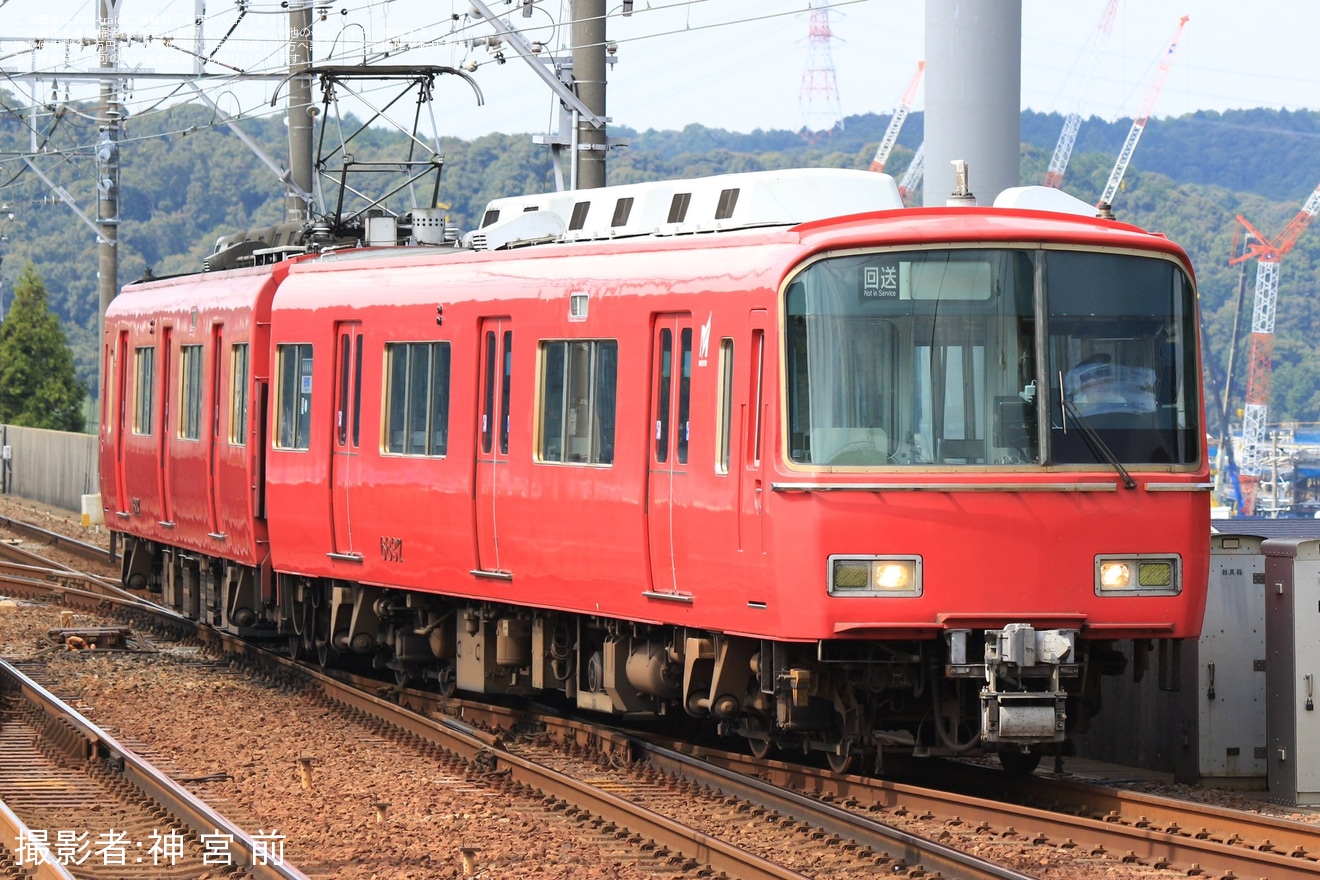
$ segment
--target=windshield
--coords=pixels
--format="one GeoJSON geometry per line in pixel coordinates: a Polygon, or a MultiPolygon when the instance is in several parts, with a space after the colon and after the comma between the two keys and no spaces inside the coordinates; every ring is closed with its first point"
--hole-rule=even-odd
{"type": "Polygon", "coordinates": [[[1093,428],[1118,459],[1125,462],[1190,464],[1199,460],[1197,378],[1191,285],[1181,271],[1166,261],[1123,255],[1064,251],[1046,253],[1045,272],[1049,313],[1050,425],[1051,460],[1060,463],[1091,463],[1097,458],[1070,419],[1080,418],[1093,428]],[[1065,399],[1072,405],[1063,409],[1059,400],[1065,399]]]}
{"type": "Polygon", "coordinates": [[[786,289],[785,332],[789,458],[799,464],[834,466],[1093,464],[1100,460],[1070,418],[1084,417],[1123,462],[1134,463],[1194,463],[1199,448],[1190,284],[1173,262],[1116,253],[971,248],[859,254],[818,260],[794,277],[786,289]],[[1112,396],[1133,394],[1135,402],[1100,401],[1100,379],[1112,378],[1120,388],[1112,396]],[[1072,395],[1070,409],[1060,406],[1059,393],[1072,395]],[[1038,274],[1044,283],[1040,297],[1036,295],[1038,274]]]}

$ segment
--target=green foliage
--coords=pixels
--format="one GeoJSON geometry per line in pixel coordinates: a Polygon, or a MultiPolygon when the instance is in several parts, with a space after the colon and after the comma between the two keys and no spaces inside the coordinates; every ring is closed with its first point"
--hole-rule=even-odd
{"type": "Polygon", "coordinates": [[[83,406],[86,395],[85,390],[75,377],[73,359],[60,326],[58,317],[48,310],[46,289],[34,266],[30,262],[25,267],[15,287],[13,302],[0,327],[0,422],[16,425],[79,432],[84,428],[83,406]]]}
{"type": "MultiPolygon", "coordinates": [[[[1247,284],[1237,333],[1231,409],[1240,407],[1245,388],[1255,270],[1228,266],[1240,213],[1269,235],[1278,234],[1320,180],[1315,146],[1320,135],[1320,113],[1256,109],[1150,120],[1114,205],[1119,220],[1164,232],[1187,249],[1198,272],[1209,378],[1220,382],[1232,346],[1240,279],[1247,284]]],[[[126,121],[122,157],[119,285],[140,277],[148,266],[159,276],[197,271],[217,237],[283,219],[283,192],[274,174],[206,106],[182,104],[126,121]]],[[[867,168],[889,122],[888,115],[848,116],[842,129],[808,140],[797,132],[761,130],[743,134],[691,124],[680,131],[640,131],[613,125],[609,134],[630,144],[610,154],[607,178],[614,184],[764,169],[807,167],[867,168]]],[[[95,236],[30,173],[11,160],[0,160],[0,183],[16,178],[1,196],[18,215],[8,229],[13,257],[34,261],[49,290],[50,308],[62,318],[80,379],[95,384],[100,334],[95,236]]],[[[1270,420],[1320,421],[1320,369],[1314,312],[1320,287],[1320,233],[1310,229],[1281,267],[1270,420]]],[[[477,226],[486,203],[493,198],[556,188],[549,151],[525,134],[492,134],[470,141],[441,138],[445,167],[438,198],[448,206],[449,222],[464,230],[477,226]]],[[[47,116],[37,126],[64,155],[37,158],[89,215],[95,211],[95,174],[89,145],[96,142],[94,111],[85,107],[53,125],[47,116]]],[[[1083,121],[1063,189],[1090,203],[1097,201],[1132,121],[1090,119],[1083,121]]],[[[1063,123],[1063,116],[1026,111],[1021,120],[1023,183],[1042,180],[1063,123]]],[[[396,160],[407,154],[402,134],[384,126],[370,129],[353,146],[357,161],[396,160]]],[[[280,116],[244,120],[243,131],[279,162],[288,154],[280,116]]],[[[885,169],[900,178],[924,137],[922,112],[910,114],[885,169]]],[[[19,103],[0,93],[0,152],[28,149],[30,135],[22,119],[3,110],[19,103]]],[[[401,192],[390,204],[396,209],[430,205],[430,187],[401,192]]],[[[342,127],[354,131],[360,123],[346,118],[342,127]]]]}

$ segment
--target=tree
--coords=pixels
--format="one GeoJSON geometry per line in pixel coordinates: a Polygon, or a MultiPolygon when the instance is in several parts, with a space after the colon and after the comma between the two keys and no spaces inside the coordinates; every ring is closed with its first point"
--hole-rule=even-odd
{"type": "Polygon", "coordinates": [[[28,261],[15,285],[14,300],[0,327],[0,422],[23,426],[80,432],[84,429],[83,404],[87,392],[75,376],[73,359],[58,317],[48,309],[46,287],[32,263],[28,261]]]}

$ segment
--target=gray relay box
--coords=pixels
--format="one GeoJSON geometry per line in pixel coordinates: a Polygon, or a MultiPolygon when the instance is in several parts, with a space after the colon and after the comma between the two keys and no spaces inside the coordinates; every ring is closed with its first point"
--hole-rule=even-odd
{"type": "Polygon", "coordinates": [[[1317,679],[1320,675],[1320,539],[1272,539],[1261,544],[1265,559],[1265,608],[1267,656],[1267,751],[1270,800],[1293,805],[1320,805],[1320,712],[1316,708],[1317,679]]]}
{"type": "Polygon", "coordinates": [[[1210,574],[1202,633],[1192,650],[1196,671],[1193,695],[1196,703],[1197,732],[1195,753],[1196,768],[1178,767],[1180,780],[1196,783],[1265,788],[1266,771],[1264,574],[1265,560],[1260,551],[1264,538],[1241,535],[1216,535],[1211,538],[1210,574]]]}

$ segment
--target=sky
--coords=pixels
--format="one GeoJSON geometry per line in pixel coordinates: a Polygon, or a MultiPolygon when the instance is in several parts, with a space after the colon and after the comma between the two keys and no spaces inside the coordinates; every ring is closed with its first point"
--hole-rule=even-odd
{"type": "MultiPolygon", "coordinates": [[[[833,39],[813,45],[808,37],[810,0],[635,0],[631,16],[622,15],[622,0],[610,0],[606,36],[617,45],[617,62],[608,75],[607,112],[613,123],[637,129],[679,129],[693,123],[736,131],[800,128],[809,117],[799,95],[805,70],[832,63],[841,112],[890,114],[925,53],[924,4],[913,0],[834,0],[828,5],[833,39]]],[[[1313,63],[1315,34],[1320,33],[1320,1],[1294,0],[1119,0],[1111,36],[1098,48],[1092,49],[1108,0],[1022,0],[1022,108],[1114,119],[1136,115],[1182,15],[1190,16],[1153,116],[1256,106],[1320,110],[1320,68],[1313,63]]],[[[468,138],[491,132],[546,132],[556,125],[551,90],[505,45],[501,64],[488,47],[472,48],[494,32],[471,15],[464,0],[315,0],[326,17],[314,25],[316,61],[352,64],[390,51],[386,63],[477,65],[472,74],[484,92],[485,106],[476,107],[470,88],[455,78],[441,78],[435,110],[439,134],[468,138]]],[[[7,72],[87,70],[97,65],[95,50],[83,44],[94,34],[96,0],[0,0],[0,68],[7,72]]],[[[276,71],[284,62],[285,17],[277,0],[241,0],[248,13],[239,18],[239,0],[205,0],[207,54],[215,50],[215,73],[233,69],[276,71]]],[[[119,0],[122,32],[131,39],[120,52],[123,66],[162,73],[190,71],[194,0],[119,0]]],[[[569,17],[567,0],[536,0],[528,18],[506,0],[487,0],[530,38],[555,48],[568,40],[568,28],[551,26],[569,17]]],[[[230,114],[268,113],[270,86],[217,83],[208,88],[230,114]]],[[[130,115],[159,106],[176,84],[134,79],[127,103],[130,115]]],[[[90,99],[96,86],[63,83],[55,91],[90,99]]],[[[0,86],[12,92],[33,88],[25,81],[12,80],[0,86]]],[[[36,87],[46,101],[52,83],[36,87]]],[[[924,107],[920,91],[913,109],[924,107]]]]}

